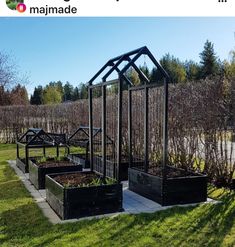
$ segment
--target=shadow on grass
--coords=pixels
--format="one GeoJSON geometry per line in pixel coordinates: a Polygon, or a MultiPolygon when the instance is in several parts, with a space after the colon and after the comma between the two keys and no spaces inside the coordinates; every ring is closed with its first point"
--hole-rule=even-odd
{"type": "Polygon", "coordinates": [[[53,241],[57,244],[62,241],[64,245],[74,243],[80,246],[155,246],[153,245],[147,245],[144,241],[148,240],[157,243],[157,246],[221,246],[225,238],[232,228],[234,223],[232,219],[235,217],[235,211],[234,194],[227,194],[223,199],[223,203],[215,204],[200,205],[195,207],[176,207],[163,211],[151,214],[129,215],[123,215],[113,218],[107,218],[96,220],[86,220],[79,222],[53,226],[45,219],[35,203],[32,203],[14,208],[16,209],[3,212],[1,216],[1,225],[5,226],[4,230],[5,236],[1,243],[17,242],[28,243],[32,246],[40,246],[53,245],[53,241]]]}
{"type": "MultiPolygon", "coordinates": [[[[121,215],[117,217],[113,218],[109,218],[97,220],[90,222],[84,221],[85,224],[81,226],[73,224],[71,229],[69,224],[64,225],[59,228],[62,229],[66,232],[66,240],[63,242],[65,245],[70,243],[71,241],[75,241],[79,239],[79,246],[89,247],[90,246],[174,246],[172,245],[167,245],[167,241],[163,241],[161,244],[162,238],[166,239],[168,231],[167,219],[171,218],[175,220],[180,220],[181,217],[190,213],[195,210],[195,207],[189,207],[187,208],[174,208],[167,210],[151,214],[145,213],[137,215],[121,215]],[[85,237],[83,239],[80,234],[80,239],[74,235],[75,229],[82,232],[84,228],[87,228],[86,234],[82,235],[89,239],[89,234],[96,235],[96,241],[83,241],[85,237]],[[152,245],[147,245],[143,240],[147,237],[151,239],[152,245]]],[[[175,232],[177,232],[179,238],[181,237],[179,229],[175,229],[175,232]]]]}
{"type": "Polygon", "coordinates": [[[1,213],[0,218],[0,222],[4,227],[3,232],[5,236],[0,242],[0,244],[12,242],[19,242],[24,241],[24,239],[28,241],[32,238],[41,236],[41,235],[46,233],[51,228],[51,224],[47,221],[45,217],[43,217],[41,212],[37,205],[33,202],[29,203],[26,202],[25,204],[20,206],[16,206],[14,209],[5,211],[1,213]]]}
{"type": "Polygon", "coordinates": [[[106,230],[105,226],[99,234],[99,239],[93,244],[96,246],[101,246],[105,243],[117,243],[121,246],[151,246],[155,242],[157,246],[223,246],[224,239],[228,236],[234,224],[235,212],[234,193],[224,195],[222,203],[216,204],[210,204],[184,208],[180,207],[175,207],[171,209],[151,214],[143,214],[132,216],[122,216],[115,220],[116,227],[112,230],[112,226],[106,230]],[[107,236],[107,231],[110,233],[107,236]]]}
{"type": "MultiPolygon", "coordinates": [[[[195,242],[195,246],[222,246],[224,240],[228,235],[234,225],[234,221],[235,213],[234,193],[227,193],[221,196],[222,203],[215,204],[202,205],[196,208],[188,215],[188,219],[183,222],[184,223],[183,232],[178,232],[178,236],[182,235],[177,240],[178,246],[183,246],[183,244],[187,242],[193,244],[191,243],[195,242]]],[[[180,223],[175,225],[178,226],[181,230],[180,223]]],[[[173,236],[177,238],[177,231],[173,236]]],[[[235,238],[231,241],[235,242],[235,238]]]]}

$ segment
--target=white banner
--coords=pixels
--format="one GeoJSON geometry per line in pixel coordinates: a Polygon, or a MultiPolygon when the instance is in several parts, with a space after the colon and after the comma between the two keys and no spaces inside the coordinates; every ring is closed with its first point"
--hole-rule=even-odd
{"type": "Polygon", "coordinates": [[[54,1],[50,0],[24,0],[23,3],[16,6],[16,10],[11,10],[9,7],[14,8],[14,0],[8,0],[8,7],[7,5],[6,0],[1,0],[0,5],[0,16],[19,16],[24,17],[53,16],[59,17],[65,16],[69,17],[80,16],[235,16],[235,0],[58,0],[54,1]]]}

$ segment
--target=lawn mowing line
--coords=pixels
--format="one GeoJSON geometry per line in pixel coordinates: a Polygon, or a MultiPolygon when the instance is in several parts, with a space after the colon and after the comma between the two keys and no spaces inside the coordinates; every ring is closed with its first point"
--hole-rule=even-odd
{"type": "Polygon", "coordinates": [[[13,182],[17,182],[21,180],[18,179],[13,179],[15,180],[12,180],[4,182],[0,182],[0,185],[8,184],[13,182]]]}

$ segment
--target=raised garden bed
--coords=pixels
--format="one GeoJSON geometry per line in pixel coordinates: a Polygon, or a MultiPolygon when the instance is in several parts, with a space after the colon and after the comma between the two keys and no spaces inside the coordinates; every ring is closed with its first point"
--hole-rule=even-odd
{"type": "MultiPolygon", "coordinates": [[[[235,179],[232,179],[230,187],[230,189],[235,190],[235,179]]],[[[224,185],[224,187],[225,187],[225,186],[224,185]]]]}
{"type": "Polygon", "coordinates": [[[64,134],[50,133],[45,132],[43,129],[37,128],[29,128],[16,142],[16,157],[17,155],[16,162],[17,166],[25,173],[28,173],[29,159],[34,157],[30,157],[30,150],[34,149],[41,149],[43,152],[43,156],[46,157],[46,149],[49,148],[56,148],[56,153],[58,158],[59,157],[60,147],[64,147],[68,148],[67,144],[66,143],[66,135],[64,134]],[[23,148],[24,152],[24,158],[20,158],[20,148],[23,148]]]}
{"type": "Polygon", "coordinates": [[[29,178],[33,185],[38,189],[45,189],[45,178],[46,174],[56,173],[60,173],[76,171],[80,171],[82,170],[82,166],[71,162],[67,159],[57,160],[53,158],[46,160],[42,162],[39,161],[41,160],[34,159],[30,159],[29,162],[29,178]]]}
{"type": "Polygon", "coordinates": [[[81,154],[76,153],[72,154],[68,154],[68,156],[67,156],[69,160],[75,163],[79,164],[83,166],[83,168],[89,168],[90,166],[90,160],[89,162],[87,155],[85,154],[81,154]]]}
{"type": "MultiPolygon", "coordinates": [[[[124,181],[128,180],[128,175],[129,161],[127,157],[122,157],[122,161],[120,165],[119,176],[120,181],[124,181]]],[[[109,157],[107,157],[106,164],[106,175],[111,178],[115,178],[116,177],[117,169],[117,162],[113,160],[109,157]]],[[[103,172],[102,157],[98,156],[95,156],[94,159],[94,168],[97,172],[101,173],[103,172]]],[[[143,166],[143,161],[139,160],[140,161],[135,161],[134,164],[136,166],[143,166]]]]}
{"type": "Polygon", "coordinates": [[[77,173],[53,174],[46,175],[46,199],[54,211],[58,214],[61,219],[68,219],[77,218],[94,215],[97,215],[122,211],[122,185],[109,180],[107,184],[101,183],[101,178],[96,174],[92,172],[75,172],[77,173]]]}
{"type": "Polygon", "coordinates": [[[25,158],[16,158],[16,164],[19,169],[24,173],[28,173],[29,172],[28,165],[25,158]]]}
{"type": "Polygon", "coordinates": [[[166,173],[166,177],[164,187],[161,174],[161,169],[151,168],[149,169],[148,173],[134,168],[129,168],[129,189],[164,206],[171,205],[182,204],[195,203],[202,202],[207,200],[207,177],[201,174],[192,172],[187,172],[181,169],[167,166],[166,173]]]}

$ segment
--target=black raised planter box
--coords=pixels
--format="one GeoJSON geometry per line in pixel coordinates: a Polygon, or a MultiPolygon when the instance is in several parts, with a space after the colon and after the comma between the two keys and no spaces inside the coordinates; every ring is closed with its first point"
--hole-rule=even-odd
{"type": "MultiPolygon", "coordinates": [[[[128,180],[128,173],[129,163],[128,158],[126,158],[122,157],[122,161],[120,165],[119,173],[119,177],[120,181],[124,181],[128,180]]],[[[106,175],[111,178],[116,178],[117,168],[117,162],[107,159],[106,162],[106,175]]],[[[103,170],[102,159],[103,158],[99,156],[95,156],[94,159],[94,169],[98,172],[102,174],[103,170]]],[[[133,163],[136,167],[139,166],[143,166],[143,161],[139,161],[141,160],[133,162],[133,163]]]]}
{"type": "MultiPolygon", "coordinates": [[[[130,190],[139,194],[160,204],[164,206],[171,205],[182,204],[195,203],[202,202],[207,200],[207,177],[203,175],[195,173],[193,176],[181,177],[171,178],[167,178],[165,181],[164,192],[162,189],[162,178],[158,176],[155,176],[133,168],[129,168],[129,188],[130,190]]],[[[176,167],[171,169],[177,169],[176,167]]]]}
{"type": "Polygon", "coordinates": [[[230,189],[231,189],[235,190],[235,179],[232,179],[231,186],[230,184],[230,189]]]}
{"type": "Polygon", "coordinates": [[[69,160],[77,164],[79,164],[83,166],[83,168],[89,168],[90,166],[90,162],[86,156],[86,154],[68,154],[68,156],[67,156],[69,160]]]}
{"type": "Polygon", "coordinates": [[[53,210],[57,213],[61,219],[70,219],[102,214],[118,212],[123,210],[122,205],[122,184],[117,184],[83,187],[67,188],[56,182],[53,178],[61,174],[51,174],[46,176],[46,199],[49,204],[53,210]]]}
{"type": "Polygon", "coordinates": [[[45,178],[46,174],[57,173],[73,172],[78,171],[82,171],[82,167],[81,165],[77,165],[71,164],[71,166],[67,165],[67,166],[46,167],[41,167],[36,164],[36,160],[34,159],[30,159],[29,162],[29,178],[32,183],[36,188],[37,189],[45,189],[45,178]]]}
{"type": "Polygon", "coordinates": [[[16,163],[17,167],[23,172],[26,173],[30,172],[28,170],[28,165],[26,161],[26,159],[24,159],[16,158],[16,163]]]}

